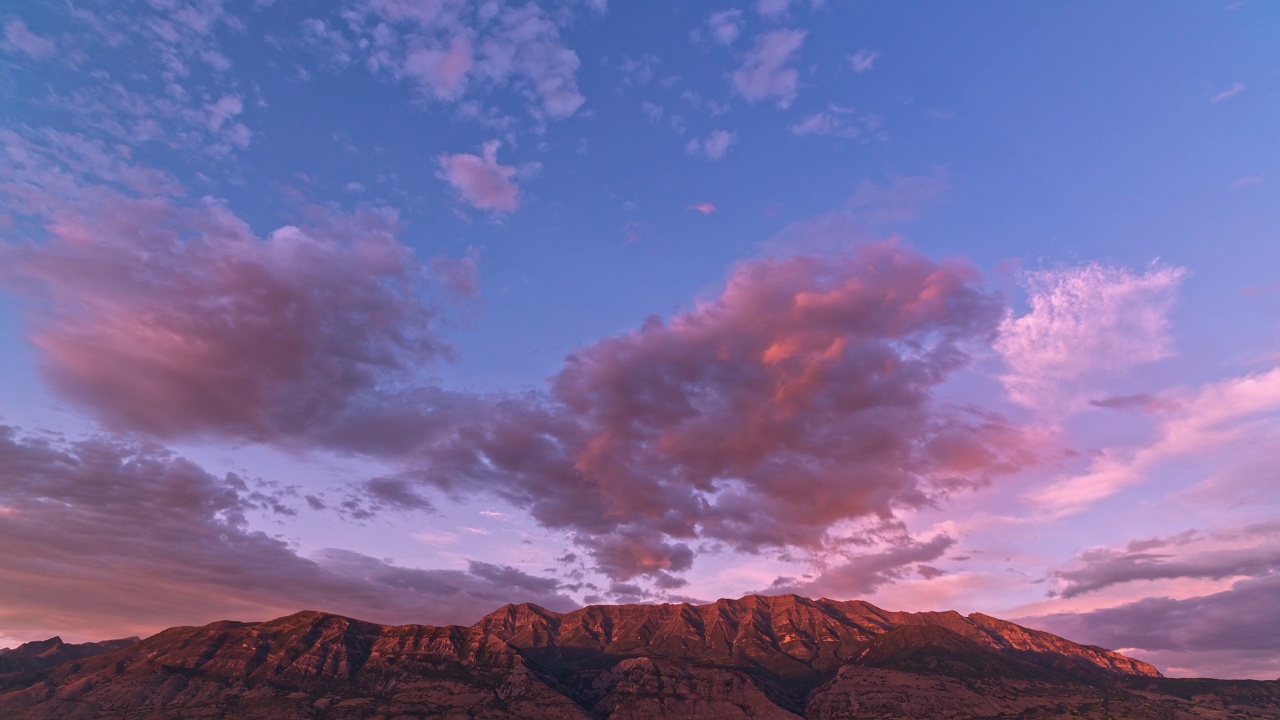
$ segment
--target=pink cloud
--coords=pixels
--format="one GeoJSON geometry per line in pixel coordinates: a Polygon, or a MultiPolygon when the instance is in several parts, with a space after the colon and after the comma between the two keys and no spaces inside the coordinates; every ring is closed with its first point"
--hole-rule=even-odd
{"type": "Polygon", "coordinates": [[[474,60],[470,41],[466,36],[454,37],[447,48],[420,48],[409,53],[404,59],[403,70],[406,74],[416,79],[437,98],[443,100],[458,100],[467,88],[468,76],[474,64],[474,60]]]}
{"type": "MultiPolygon", "coordinates": [[[[58,391],[92,411],[107,427],[165,436],[210,433],[274,440],[299,431],[376,386],[382,377],[451,356],[453,350],[436,334],[440,311],[427,299],[432,277],[396,239],[397,218],[390,210],[363,210],[347,215],[312,208],[306,223],[281,227],[261,238],[220,203],[210,200],[188,205],[166,196],[126,194],[102,184],[82,185],[38,153],[60,151],[27,144],[26,165],[9,168],[22,192],[5,193],[15,212],[45,225],[43,240],[0,244],[0,280],[26,300],[31,322],[31,342],[39,349],[43,372],[58,391]]],[[[104,165],[101,172],[121,179],[138,177],[130,168],[104,165]]]]}
{"type": "Polygon", "coordinates": [[[697,211],[705,215],[709,215],[716,212],[717,208],[715,205],[709,202],[703,202],[689,206],[689,209],[697,211]]]}
{"type": "Polygon", "coordinates": [[[475,208],[503,212],[514,212],[520,205],[520,190],[512,179],[517,173],[516,167],[498,164],[496,154],[501,142],[493,139],[483,144],[481,156],[466,154],[441,155],[438,159],[441,169],[439,176],[451,184],[465,201],[475,208]]]}
{"type": "Polygon", "coordinates": [[[754,45],[748,52],[741,67],[732,74],[731,78],[734,88],[751,103],[775,98],[779,107],[789,107],[797,93],[798,72],[792,65],[806,36],[803,30],[776,30],[759,35],[754,45]]]}
{"type": "Polygon", "coordinates": [[[730,148],[739,140],[736,132],[726,131],[717,129],[712,131],[706,138],[700,139],[694,138],[687,143],[685,149],[686,153],[692,156],[702,157],[714,161],[719,160],[726,156],[730,148]]]}
{"type": "Polygon", "coordinates": [[[544,526],[572,531],[603,569],[620,579],[680,570],[692,539],[714,539],[748,551],[768,547],[819,547],[831,523],[852,518],[893,516],[895,509],[928,504],[1016,469],[1026,459],[1018,432],[992,414],[938,405],[931,400],[931,388],[968,362],[960,344],[989,336],[999,320],[1001,303],[976,287],[977,273],[959,262],[936,263],[891,243],[863,247],[841,258],[767,258],[740,264],[719,296],[664,321],[654,317],[628,334],[598,341],[572,354],[552,381],[549,396],[485,400],[485,408],[460,406],[450,425],[431,421],[432,434],[416,431],[419,481],[449,489],[489,492],[527,509],[544,526]]]}

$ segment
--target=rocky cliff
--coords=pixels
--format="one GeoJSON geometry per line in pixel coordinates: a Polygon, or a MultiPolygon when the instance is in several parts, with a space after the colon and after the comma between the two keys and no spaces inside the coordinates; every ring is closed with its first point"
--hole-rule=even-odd
{"type": "Polygon", "coordinates": [[[1121,708],[1131,717],[1192,718],[1211,706],[1216,717],[1280,717],[1280,684],[1237,681],[1179,681],[1162,678],[1153,667],[1102,648],[1085,646],[983,615],[888,612],[862,602],[753,596],[709,604],[594,606],[561,615],[530,604],[505,606],[470,627],[384,626],[312,611],[262,623],[221,622],[201,627],[176,627],[126,647],[32,671],[0,676],[0,717],[27,718],[543,718],[815,718],[1119,717],[1121,708]]]}

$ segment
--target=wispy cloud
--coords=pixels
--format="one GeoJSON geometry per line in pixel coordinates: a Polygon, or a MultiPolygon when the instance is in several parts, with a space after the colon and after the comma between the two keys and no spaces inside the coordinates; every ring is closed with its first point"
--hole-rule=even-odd
{"type": "Polygon", "coordinates": [[[715,205],[709,202],[703,202],[691,205],[690,204],[689,209],[697,211],[704,215],[709,215],[716,212],[717,208],[715,205]]]}
{"type": "Polygon", "coordinates": [[[56,41],[51,38],[32,32],[20,18],[14,18],[7,21],[4,25],[3,41],[0,45],[7,51],[25,54],[33,58],[41,60],[50,58],[57,54],[58,50],[56,41]]]}
{"type": "Polygon", "coordinates": [[[1246,89],[1245,85],[1239,82],[1234,82],[1231,87],[1226,90],[1216,94],[1210,97],[1210,102],[1215,103],[1222,102],[1233,98],[1241,93],[1246,89]]]}
{"type": "Polygon", "coordinates": [[[865,48],[849,56],[848,60],[850,68],[856,73],[860,74],[870,70],[881,54],[877,51],[865,48]]]}

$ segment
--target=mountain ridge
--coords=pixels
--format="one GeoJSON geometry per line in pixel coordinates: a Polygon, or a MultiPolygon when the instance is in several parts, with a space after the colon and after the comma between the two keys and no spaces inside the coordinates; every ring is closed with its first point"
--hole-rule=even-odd
{"type": "Polygon", "coordinates": [[[503,605],[470,626],[382,625],[318,611],[304,611],[261,623],[223,621],[199,627],[174,627],[122,648],[28,672],[0,675],[0,718],[121,717],[295,718],[466,717],[586,720],[634,718],[775,718],[950,717],[1091,717],[1122,697],[1131,709],[1151,709],[1150,717],[1188,718],[1220,687],[1223,702],[1280,716],[1280,683],[1206,680],[1203,688],[1164,678],[1149,664],[981,614],[893,612],[864,602],[757,595],[705,604],[595,605],[560,614],[529,603],[503,605]]]}

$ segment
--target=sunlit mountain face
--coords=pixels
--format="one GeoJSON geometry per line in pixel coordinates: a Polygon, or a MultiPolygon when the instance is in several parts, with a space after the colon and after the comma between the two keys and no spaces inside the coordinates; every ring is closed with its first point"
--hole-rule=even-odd
{"type": "MultiPolygon", "coordinates": [[[[80,0],[0,5],[0,643],[12,668],[49,673],[61,661],[137,651],[103,641],[225,621],[256,622],[313,610],[384,639],[374,627],[473,625],[504,603],[530,603],[559,618],[587,606],[715,607],[717,598],[796,597],[915,613],[953,610],[1107,649],[1166,676],[1273,680],[1280,675],[1280,184],[1280,6],[1255,1],[1177,6],[1102,3],[987,5],[796,0],[708,3],[583,0],[358,0],[294,4],[269,0],[80,0]]],[[[1045,678],[949,625],[860,638],[818,672],[827,683],[861,651],[877,672],[987,672],[1037,683],[1045,678]]],[[[677,672],[661,652],[605,653],[632,662],[590,693],[569,672],[613,672],[613,665],[559,666],[490,627],[503,674],[524,663],[568,713],[612,713],[654,678],[677,672]]],[[[722,681],[791,715],[808,713],[805,691],[735,675],[722,681]]],[[[864,689],[860,679],[828,697],[830,714],[864,689]]]]}

